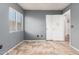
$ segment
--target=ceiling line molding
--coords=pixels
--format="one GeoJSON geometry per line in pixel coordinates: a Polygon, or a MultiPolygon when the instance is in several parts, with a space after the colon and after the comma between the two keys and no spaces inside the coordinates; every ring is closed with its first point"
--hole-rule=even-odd
{"type": "Polygon", "coordinates": [[[25,10],[61,10],[65,9],[69,4],[70,6],[70,3],[17,3],[25,10]]]}

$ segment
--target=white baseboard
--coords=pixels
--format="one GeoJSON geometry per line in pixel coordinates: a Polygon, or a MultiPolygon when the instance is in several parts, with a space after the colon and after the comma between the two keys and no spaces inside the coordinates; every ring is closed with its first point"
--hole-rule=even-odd
{"type": "Polygon", "coordinates": [[[70,47],[79,52],[79,49],[75,48],[74,46],[70,45],[70,47]]]}
{"type": "Polygon", "coordinates": [[[20,42],[12,48],[8,50],[8,51],[3,54],[4,55],[5,55],[11,51],[18,46],[24,42],[24,40],[20,42]]]}
{"type": "Polygon", "coordinates": [[[23,40],[26,41],[31,42],[35,41],[33,42],[37,41],[36,42],[40,41],[44,42],[42,41],[47,41],[45,40],[23,40]]]}

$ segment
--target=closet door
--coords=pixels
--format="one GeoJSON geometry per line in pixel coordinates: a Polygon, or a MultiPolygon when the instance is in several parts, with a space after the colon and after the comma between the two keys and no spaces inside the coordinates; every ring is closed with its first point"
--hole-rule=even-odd
{"type": "Polygon", "coordinates": [[[64,16],[62,15],[47,15],[46,18],[46,39],[49,40],[54,40],[63,41],[64,39],[64,16]]]}
{"type": "Polygon", "coordinates": [[[52,38],[52,15],[47,15],[46,18],[46,39],[48,40],[52,40],[53,36],[52,38]]]}

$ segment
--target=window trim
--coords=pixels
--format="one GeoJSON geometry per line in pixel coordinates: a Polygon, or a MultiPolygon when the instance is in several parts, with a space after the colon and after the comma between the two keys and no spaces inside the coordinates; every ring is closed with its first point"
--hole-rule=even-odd
{"type": "MultiPolygon", "coordinates": [[[[9,21],[11,21],[10,18],[10,10],[16,11],[15,12],[15,18],[16,26],[16,30],[14,31],[9,29],[9,33],[13,33],[23,31],[23,14],[18,11],[15,9],[11,7],[9,7],[9,21]],[[18,30],[17,23],[17,13],[21,15],[19,16],[22,17],[21,22],[22,20],[21,24],[21,28],[22,29],[18,30]]],[[[10,24],[9,23],[9,25],[10,25],[10,24]]]]}

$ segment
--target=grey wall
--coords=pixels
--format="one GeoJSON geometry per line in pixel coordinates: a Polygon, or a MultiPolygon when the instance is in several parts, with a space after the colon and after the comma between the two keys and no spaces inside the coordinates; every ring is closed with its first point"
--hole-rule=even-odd
{"type": "Polygon", "coordinates": [[[62,12],[60,11],[44,11],[46,10],[42,11],[37,10],[39,11],[34,10],[36,11],[25,11],[25,40],[33,40],[31,39],[36,40],[42,39],[41,40],[47,39],[46,38],[46,15],[53,15],[58,14],[62,14],[62,12]],[[39,37],[36,36],[39,35],[39,37]],[[43,37],[40,36],[43,35],[43,37]]]}
{"type": "MultiPolygon", "coordinates": [[[[62,14],[62,11],[26,11],[24,12],[25,14],[25,21],[24,21],[26,25],[24,26],[25,32],[21,31],[22,32],[10,33],[9,32],[9,21],[8,23],[9,17],[8,19],[9,6],[13,7],[14,8],[18,11],[22,13],[24,13],[22,12],[24,11],[20,8],[21,7],[16,4],[7,4],[3,3],[1,4],[0,2],[0,45],[3,45],[3,47],[4,48],[0,49],[0,54],[2,54],[6,52],[7,50],[11,48],[24,39],[26,40],[35,39],[46,39],[46,15],[49,15],[62,14]],[[41,37],[37,38],[37,36],[38,35],[41,37]],[[40,36],[43,35],[43,37],[40,36]]],[[[79,35],[78,37],[79,33],[79,5],[77,2],[76,4],[72,4],[63,10],[63,13],[69,9],[71,9],[71,22],[74,26],[74,29],[73,27],[71,31],[72,37],[71,38],[72,44],[73,46],[79,49],[79,35]]]]}
{"type": "Polygon", "coordinates": [[[16,4],[10,4],[4,3],[0,3],[0,45],[3,45],[3,47],[4,48],[0,49],[0,54],[2,54],[6,52],[6,51],[14,46],[18,43],[23,40],[23,32],[21,31],[22,32],[9,33],[9,22],[8,13],[9,15],[8,11],[9,13],[9,8],[10,6],[14,8],[18,11],[22,13],[23,13],[23,10],[16,4]]]}
{"type": "Polygon", "coordinates": [[[76,48],[79,49],[79,3],[72,3],[72,4],[63,10],[63,12],[68,11],[66,10],[71,9],[71,24],[74,25],[74,28],[71,28],[71,45],[76,48]]]}

